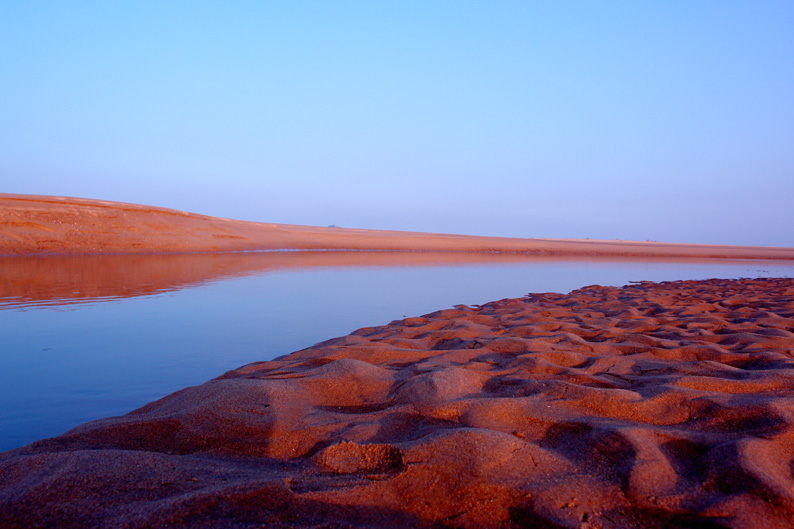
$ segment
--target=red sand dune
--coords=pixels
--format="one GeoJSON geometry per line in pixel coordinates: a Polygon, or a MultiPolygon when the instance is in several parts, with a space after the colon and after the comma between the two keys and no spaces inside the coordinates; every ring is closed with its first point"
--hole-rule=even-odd
{"type": "Polygon", "coordinates": [[[777,248],[615,241],[507,238],[298,226],[249,222],[217,218],[168,209],[106,201],[62,197],[0,194],[0,255],[69,254],[84,253],[157,253],[212,252],[277,249],[328,249],[519,252],[536,254],[747,258],[794,259],[794,248],[777,248]]]}
{"type": "Polygon", "coordinates": [[[622,288],[586,287],[568,295],[539,294],[472,307],[462,306],[359,331],[271,361],[248,365],[202,385],[177,392],[125,416],[97,421],[0,456],[0,517],[3,527],[276,527],[352,527],[733,528],[752,529],[794,527],[794,279],[759,279],[642,283],[622,288]]]}

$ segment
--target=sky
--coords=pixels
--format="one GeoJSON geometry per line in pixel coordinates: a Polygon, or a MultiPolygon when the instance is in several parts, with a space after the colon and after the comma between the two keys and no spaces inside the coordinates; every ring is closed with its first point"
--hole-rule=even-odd
{"type": "Polygon", "coordinates": [[[0,1],[0,192],[73,196],[147,204],[224,217],[277,223],[520,237],[622,239],[723,244],[794,246],[794,2],[789,0],[683,1],[300,1],[0,1]]]}

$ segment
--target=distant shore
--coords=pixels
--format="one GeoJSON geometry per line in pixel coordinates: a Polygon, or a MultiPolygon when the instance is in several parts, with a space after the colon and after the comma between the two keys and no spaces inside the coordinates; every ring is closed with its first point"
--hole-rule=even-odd
{"type": "Polygon", "coordinates": [[[537,255],[582,256],[666,257],[775,259],[794,259],[794,248],[759,247],[628,241],[491,237],[305,226],[251,222],[220,218],[163,208],[90,199],[32,195],[0,194],[0,256],[92,254],[147,254],[283,250],[361,250],[522,253],[537,255]]]}

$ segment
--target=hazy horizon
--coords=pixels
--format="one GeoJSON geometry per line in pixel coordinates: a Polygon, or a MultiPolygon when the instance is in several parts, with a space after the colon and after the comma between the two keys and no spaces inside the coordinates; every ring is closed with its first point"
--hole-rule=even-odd
{"type": "Polygon", "coordinates": [[[146,204],[223,217],[275,223],[519,237],[617,239],[794,247],[794,66],[794,2],[559,2],[402,2],[398,3],[316,2],[201,2],[69,3],[5,1],[0,19],[0,121],[0,192],[73,196],[146,204]]]}

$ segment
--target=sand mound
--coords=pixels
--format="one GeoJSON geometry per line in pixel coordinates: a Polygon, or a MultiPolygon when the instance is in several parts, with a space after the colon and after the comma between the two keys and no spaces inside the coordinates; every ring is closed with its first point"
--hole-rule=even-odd
{"type": "Polygon", "coordinates": [[[0,194],[0,256],[71,254],[133,254],[249,251],[282,249],[327,250],[451,251],[456,252],[508,252],[538,255],[583,255],[614,256],[794,259],[794,248],[777,248],[620,241],[508,238],[304,226],[250,222],[213,217],[165,208],[90,199],[51,196],[0,194]]]}
{"type": "Polygon", "coordinates": [[[127,415],[86,424],[63,435],[6,453],[0,459],[0,517],[3,527],[344,527],[771,528],[794,527],[794,279],[645,283],[622,288],[585,287],[568,295],[539,294],[472,307],[462,306],[357,332],[272,361],[251,364],[198,387],[185,389],[127,415]]]}

